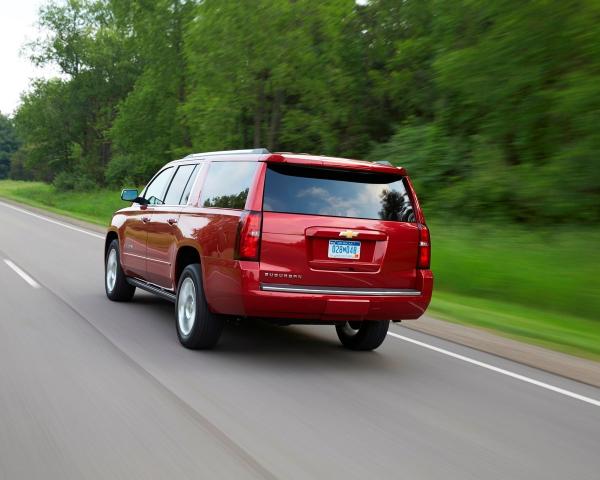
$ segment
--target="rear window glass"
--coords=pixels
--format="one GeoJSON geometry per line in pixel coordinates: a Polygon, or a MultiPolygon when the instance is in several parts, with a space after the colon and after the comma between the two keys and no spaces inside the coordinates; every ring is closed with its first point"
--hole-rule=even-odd
{"type": "Polygon", "coordinates": [[[257,162],[211,162],[206,180],[201,194],[200,205],[204,207],[243,209],[257,168],[257,162]]]}
{"type": "Polygon", "coordinates": [[[185,205],[188,203],[192,188],[198,175],[198,173],[202,167],[201,165],[196,165],[182,195],[181,199],[180,204],[185,205]]]}
{"type": "Polygon", "coordinates": [[[303,214],[410,222],[415,222],[413,208],[402,177],[386,174],[291,166],[287,165],[271,165],[267,170],[263,207],[264,211],[303,214]]]}
{"type": "Polygon", "coordinates": [[[167,205],[176,205],[180,204],[186,185],[191,182],[191,176],[196,167],[195,165],[183,165],[179,167],[172,180],[163,203],[167,205]]]}

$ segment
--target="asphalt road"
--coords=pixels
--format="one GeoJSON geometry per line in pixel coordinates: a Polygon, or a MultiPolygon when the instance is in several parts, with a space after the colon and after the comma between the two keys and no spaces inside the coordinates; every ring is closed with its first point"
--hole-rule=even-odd
{"type": "Polygon", "coordinates": [[[358,353],[342,350],[331,326],[274,327],[261,324],[228,326],[217,351],[193,352],[180,347],[176,337],[172,305],[139,291],[130,305],[108,302],[103,291],[102,236],[53,223],[0,203],[0,479],[163,479],[197,478],[364,479],[600,479],[600,390],[397,326],[377,352],[358,353]]]}

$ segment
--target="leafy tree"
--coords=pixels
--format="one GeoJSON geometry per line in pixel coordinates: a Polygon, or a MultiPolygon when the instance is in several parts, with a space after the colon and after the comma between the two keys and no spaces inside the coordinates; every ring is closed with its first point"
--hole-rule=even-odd
{"type": "Polygon", "coordinates": [[[70,95],[70,86],[67,82],[60,80],[40,81],[35,82],[31,91],[22,96],[21,104],[15,115],[15,124],[20,137],[23,141],[22,149],[25,156],[24,165],[32,174],[35,179],[48,181],[52,181],[55,175],[72,167],[72,163],[70,148],[72,139],[78,136],[79,126],[77,120],[78,115],[77,108],[70,95]]]}
{"type": "Polygon", "coordinates": [[[528,222],[566,221],[600,219],[599,169],[595,151],[600,141],[600,134],[594,126],[599,121],[600,54],[599,4],[593,1],[573,0],[558,4],[544,1],[521,2],[517,0],[504,0],[496,2],[476,2],[469,0],[446,2],[434,1],[436,15],[431,30],[435,52],[431,72],[434,81],[431,87],[436,101],[432,120],[415,128],[415,122],[401,123],[393,139],[373,151],[373,159],[392,152],[391,159],[414,167],[416,175],[437,198],[433,208],[467,212],[470,218],[497,216],[528,222]]]}
{"type": "Polygon", "coordinates": [[[49,35],[31,45],[31,59],[39,65],[53,63],[59,66],[64,76],[63,80],[35,83],[31,93],[26,96],[22,108],[25,112],[17,112],[17,123],[23,122],[23,131],[30,130],[24,135],[32,135],[43,142],[28,142],[33,152],[31,162],[40,167],[41,172],[36,176],[50,180],[63,171],[60,184],[69,187],[85,186],[103,181],[104,171],[112,155],[112,143],[107,134],[115,115],[115,106],[128,93],[138,73],[134,52],[128,29],[117,23],[110,1],[104,0],[69,0],[65,2],[50,2],[40,10],[40,25],[48,31],[49,35]],[[55,135],[47,135],[42,132],[51,132],[55,135]]]}
{"type": "Polygon", "coordinates": [[[115,156],[106,173],[107,180],[113,184],[121,182],[126,177],[137,183],[142,182],[161,165],[174,157],[190,151],[189,133],[185,120],[178,110],[186,100],[186,87],[185,83],[186,67],[183,52],[183,36],[185,25],[190,21],[193,2],[178,0],[158,0],[154,2],[134,2],[130,0],[114,0],[117,20],[134,33],[134,44],[140,70],[132,89],[116,108],[118,112],[108,134],[114,142],[115,156]]]}
{"type": "Polygon", "coordinates": [[[11,158],[15,151],[16,152],[19,146],[19,142],[17,138],[15,129],[12,120],[0,113],[0,180],[9,177],[11,158]]]}
{"type": "MultiPolygon", "coordinates": [[[[348,31],[355,11],[355,1],[340,0],[321,3],[304,0],[290,2],[286,0],[249,2],[224,2],[208,0],[197,6],[195,20],[190,24],[186,39],[186,54],[189,71],[189,98],[183,108],[190,126],[194,148],[199,150],[221,148],[266,146],[271,149],[311,150],[332,154],[341,151],[343,141],[338,134],[350,124],[359,121],[349,113],[356,105],[351,104],[348,97],[356,94],[352,80],[339,54],[344,47],[344,39],[352,38],[348,31]],[[345,95],[344,103],[337,101],[345,95]]],[[[347,47],[355,48],[356,42],[352,41],[347,47]]]]}

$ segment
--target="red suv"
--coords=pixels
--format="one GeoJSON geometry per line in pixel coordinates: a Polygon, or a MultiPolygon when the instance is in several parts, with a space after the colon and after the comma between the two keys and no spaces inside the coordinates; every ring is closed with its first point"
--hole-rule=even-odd
{"type": "Polygon", "coordinates": [[[157,173],[139,196],[137,190],[123,190],[122,199],[134,203],[114,214],[105,242],[105,285],[108,298],[115,301],[129,301],[138,287],[175,302],[177,334],[183,346],[194,349],[211,348],[217,343],[227,317],[264,319],[281,324],[333,324],[343,345],[354,350],[373,350],[384,341],[390,321],[420,318],[431,300],[433,277],[430,268],[430,236],[414,190],[405,170],[388,164],[287,153],[271,153],[262,149],[194,154],[166,165],[157,173]]]}

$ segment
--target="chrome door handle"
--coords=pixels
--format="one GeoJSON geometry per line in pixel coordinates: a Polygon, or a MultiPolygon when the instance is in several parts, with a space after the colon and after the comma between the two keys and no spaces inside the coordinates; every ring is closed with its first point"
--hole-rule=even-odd
{"type": "Polygon", "coordinates": [[[143,223],[147,223],[150,222],[150,217],[142,217],[141,219],[143,223]]]}
{"type": "Polygon", "coordinates": [[[167,223],[168,223],[173,226],[173,225],[177,224],[177,219],[173,218],[169,218],[167,221],[167,223]]]}

